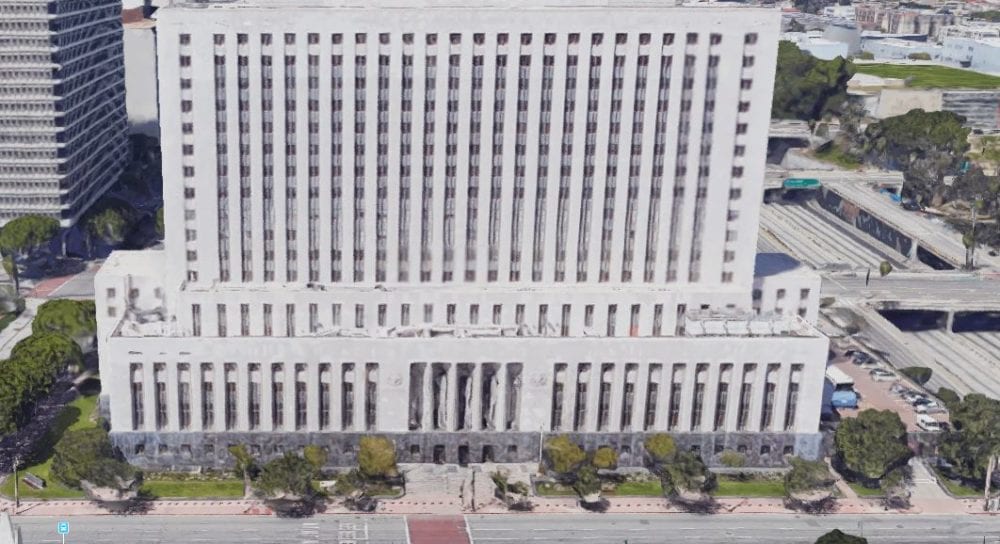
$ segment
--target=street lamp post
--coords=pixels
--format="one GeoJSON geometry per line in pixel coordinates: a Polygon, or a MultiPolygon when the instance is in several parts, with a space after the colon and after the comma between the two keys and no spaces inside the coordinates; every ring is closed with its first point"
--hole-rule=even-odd
{"type": "Polygon", "coordinates": [[[17,514],[20,505],[19,500],[19,491],[18,472],[18,468],[20,461],[20,455],[18,454],[14,456],[13,465],[14,491],[14,497],[15,503],[14,514],[17,514]]]}

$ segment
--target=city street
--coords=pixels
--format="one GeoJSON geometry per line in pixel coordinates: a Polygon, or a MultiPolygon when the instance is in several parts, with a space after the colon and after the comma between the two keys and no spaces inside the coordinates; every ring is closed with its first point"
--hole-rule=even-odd
{"type": "MultiPolygon", "coordinates": [[[[436,544],[462,544],[514,542],[547,543],[576,542],[646,544],[672,542],[723,543],[735,542],[776,543],[811,543],[820,535],[834,528],[865,536],[872,544],[885,543],[930,544],[1000,542],[1000,517],[990,516],[846,515],[824,516],[786,515],[644,515],[576,514],[556,515],[522,514],[465,516],[466,534],[448,531],[452,536],[432,541],[436,544]]],[[[408,528],[420,523],[433,522],[433,518],[416,520],[397,516],[376,516],[323,515],[304,520],[238,516],[169,517],[161,516],[129,516],[69,517],[70,529],[66,544],[130,543],[140,544],[194,543],[207,542],[226,544],[259,543],[290,544],[332,543],[337,544],[420,544],[430,537],[416,537],[408,528]]],[[[26,540],[32,544],[60,542],[56,529],[57,518],[16,518],[26,540]]]]}

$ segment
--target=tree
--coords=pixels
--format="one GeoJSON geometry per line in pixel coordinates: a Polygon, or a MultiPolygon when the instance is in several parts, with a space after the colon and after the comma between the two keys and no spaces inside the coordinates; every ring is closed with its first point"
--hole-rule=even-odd
{"type": "Polygon", "coordinates": [[[853,77],[855,70],[851,63],[840,57],[827,61],[818,59],[800,49],[793,42],[781,41],[779,47],[772,108],[772,117],[782,119],[819,120],[827,114],[836,112],[847,99],[847,82],[853,77]]]}
{"type": "Polygon", "coordinates": [[[823,535],[816,540],[815,544],[867,544],[867,539],[860,537],[851,535],[844,533],[838,529],[835,529],[823,535]]]}
{"type": "Polygon", "coordinates": [[[109,440],[107,432],[100,427],[66,432],[55,447],[50,474],[68,487],[80,489],[85,481],[99,487],[119,488],[126,484],[131,487],[133,480],[141,477],[141,473],[123,461],[109,440]]]}
{"type": "Polygon", "coordinates": [[[249,452],[244,444],[230,445],[227,450],[234,460],[234,472],[244,480],[244,495],[247,495],[250,489],[251,482],[257,475],[259,471],[256,461],[249,452]]]}
{"type": "Polygon", "coordinates": [[[1000,22],[1000,10],[986,10],[970,14],[969,18],[976,20],[980,20],[992,22],[1000,22]]]}
{"type": "Polygon", "coordinates": [[[18,261],[28,257],[45,244],[51,241],[59,232],[59,222],[54,218],[36,215],[27,215],[13,220],[6,224],[0,231],[0,251],[4,258],[11,258],[11,275],[15,285],[15,289],[19,290],[19,280],[18,261]]]}
{"type": "Polygon", "coordinates": [[[617,466],[618,458],[618,453],[613,448],[606,446],[602,446],[596,450],[592,458],[591,462],[594,467],[598,469],[613,469],[617,466]]]}
{"type": "Polygon", "coordinates": [[[789,462],[791,469],[785,474],[784,487],[786,502],[790,507],[811,511],[822,510],[833,497],[835,481],[830,474],[826,464],[822,461],[809,461],[796,457],[790,457],[789,462]]]}
{"type": "Polygon", "coordinates": [[[105,198],[98,207],[92,210],[84,221],[88,250],[90,254],[91,239],[95,238],[111,246],[116,246],[124,241],[136,218],[136,210],[127,202],[114,198],[105,198]]]}
{"type": "Polygon", "coordinates": [[[917,384],[921,386],[925,385],[930,379],[933,373],[932,369],[925,367],[908,367],[898,370],[903,374],[912,380],[917,384]]]}
{"type": "Polygon", "coordinates": [[[569,476],[573,474],[586,459],[586,454],[582,448],[565,435],[560,435],[547,439],[544,445],[544,453],[550,469],[561,476],[569,476]]]}
{"type": "Polygon", "coordinates": [[[717,484],[714,474],[709,471],[701,458],[697,453],[689,451],[682,451],[674,454],[673,458],[664,465],[664,472],[661,476],[661,482],[668,485],[664,485],[665,490],[670,489],[672,494],[706,494],[714,490],[717,484]]]}
{"type": "Polygon", "coordinates": [[[303,456],[310,464],[314,468],[314,472],[318,474],[322,470],[326,463],[328,458],[328,453],[325,448],[315,445],[307,445],[303,451],[303,456]]]}
{"type": "Polygon", "coordinates": [[[882,261],[879,266],[880,277],[884,277],[888,275],[892,272],[893,268],[892,264],[888,261],[882,261]]]}
{"type": "Polygon", "coordinates": [[[940,447],[942,455],[951,463],[953,473],[968,482],[984,483],[990,458],[1000,452],[1000,400],[993,399],[977,393],[965,395],[961,402],[949,406],[951,423],[954,430],[946,434],[940,447]]]}
{"type": "Polygon", "coordinates": [[[870,409],[860,412],[856,418],[846,418],[842,420],[835,433],[834,442],[837,456],[848,472],[847,476],[855,475],[870,480],[880,480],[891,470],[904,464],[913,455],[907,444],[906,428],[895,411],[887,410],[882,411],[870,409]]]}
{"type": "Polygon", "coordinates": [[[66,299],[52,299],[39,306],[32,327],[33,334],[52,332],[61,334],[73,340],[83,349],[88,351],[93,348],[96,332],[96,309],[94,301],[87,300],[83,301],[66,299]]]}
{"type": "Polygon", "coordinates": [[[836,2],[832,0],[794,0],[793,4],[796,8],[805,13],[817,14],[821,12],[824,7],[835,4],[836,2]]]}
{"type": "Polygon", "coordinates": [[[302,456],[290,452],[264,465],[254,487],[267,498],[274,499],[283,499],[296,501],[309,498],[315,494],[315,490],[312,485],[312,480],[315,474],[313,465],[302,456]]]}
{"type": "Polygon", "coordinates": [[[916,53],[911,53],[906,57],[911,60],[918,60],[927,61],[931,60],[931,55],[926,52],[914,52],[916,53]]]}
{"type": "Polygon", "coordinates": [[[902,115],[887,118],[869,125],[865,132],[865,150],[871,162],[884,168],[902,170],[906,181],[903,188],[903,195],[922,203],[929,202],[935,205],[943,198],[946,187],[943,183],[944,176],[957,172],[958,167],[969,148],[968,137],[971,130],[963,126],[964,118],[954,113],[945,111],[927,112],[921,109],[914,109],[902,115]]]}
{"type": "Polygon", "coordinates": [[[667,461],[675,455],[677,450],[676,445],[673,439],[670,435],[663,433],[658,433],[650,436],[645,440],[644,445],[646,451],[650,456],[652,461],[661,463],[667,461]]]}
{"type": "Polygon", "coordinates": [[[381,436],[365,436],[360,438],[358,458],[360,472],[367,479],[393,477],[397,475],[395,446],[389,438],[381,436]]]}
{"type": "Polygon", "coordinates": [[[16,344],[12,350],[11,358],[30,361],[34,364],[42,364],[46,373],[56,376],[72,368],[79,370],[83,365],[83,353],[77,344],[65,336],[55,333],[43,332],[39,334],[33,334],[16,344]]]}
{"type": "Polygon", "coordinates": [[[962,398],[954,390],[940,386],[936,395],[947,407],[951,408],[961,402],[962,398]]]}

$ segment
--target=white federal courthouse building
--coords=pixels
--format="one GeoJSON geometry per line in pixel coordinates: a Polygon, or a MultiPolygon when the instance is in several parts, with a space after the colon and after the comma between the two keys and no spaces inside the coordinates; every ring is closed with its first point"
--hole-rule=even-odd
{"type": "Polygon", "coordinates": [[[245,444],[263,460],[311,443],[329,448],[333,465],[352,464],[359,436],[376,433],[394,439],[400,462],[526,462],[538,460],[540,439],[566,432],[588,447],[614,445],[626,464],[640,464],[646,434],[667,431],[711,462],[723,448],[744,451],[756,465],[781,464],[785,453],[815,457],[828,340],[815,329],[819,283],[816,275],[780,263],[755,277],[756,244],[780,16],[776,10],[736,6],[689,7],[637,0],[441,1],[431,0],[251,0],[195,2],[180,0],[158,12],[158,55],[165,200],[165,250],[114,253],[96,278],[101,372],[113,439],[133,462],[150,467],[225,466],[228,445],[245,444]]]}

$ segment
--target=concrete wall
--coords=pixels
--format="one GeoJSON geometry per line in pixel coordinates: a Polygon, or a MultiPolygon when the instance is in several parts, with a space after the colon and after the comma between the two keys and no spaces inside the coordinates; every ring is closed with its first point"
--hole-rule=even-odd
{"type": "MultiPolygon", "coordinates": [[[[142,468],[156,470],[189,470],[203,468],[227,469],[233,466],[234,461],[227,450],[229,446],[243,444],[262,463],[288,452],[299,451],[307,445],[317,445],[328,449],[328,467],[348,467],[357,465],[358,441],[368,433],[211,433],[200,434],[111,432],[112,441],[121,448],[130,462],[142,468]]],[[[540,445],[549,438],[563,433],[520,432],[516,433],[379,433],[395,442],[398,463],[435,463],[435,447],[443,448],[443,455],[436,460],[446,463],[460,463],[460,448],[467,448],[468,462],[529,463],[539,462],[540,445]]],[[[680,449],[698,451],[709,466],[721,466],[717,455],[726,449],[744,453],[749,467],[779,467],[785,465],[785,455],[791,454],[808,459],[820,459],[825,453],[820,433],[671,433],[680,449]]],[[[644,440],[653,433],[566,433],[587,450],[609,445],[619,451],[619,465],[625,467],[643,466],[644,460],[644,440]]]]}
{"type": "Polygon", "coordinates": [[[156,31],[151,21],[147,21],[124,25],[124,48],[126,103],[130,133],[147,135],[159,139],[159,111],[158,100],[156,44],[156,31]]]}
{"type": "Polygon", "coordinates": [[[910,256],[915,250],[915,243],[913,239],[881,221],[856,205],[843,199],[840,195],[824,187],[817,194],[817,200],[823,208],[833,213],[846,222],[897,251],[903,256],[910,256]]]}
{"type": "Polygon", "coordinates": [[[881,90],[875,111],[871,112],[874,117],[881,119],[905,114],[913,109],[922,109],[926,111],[942,111],[942,90],[901,89],[887,88],[881,90]]]}

